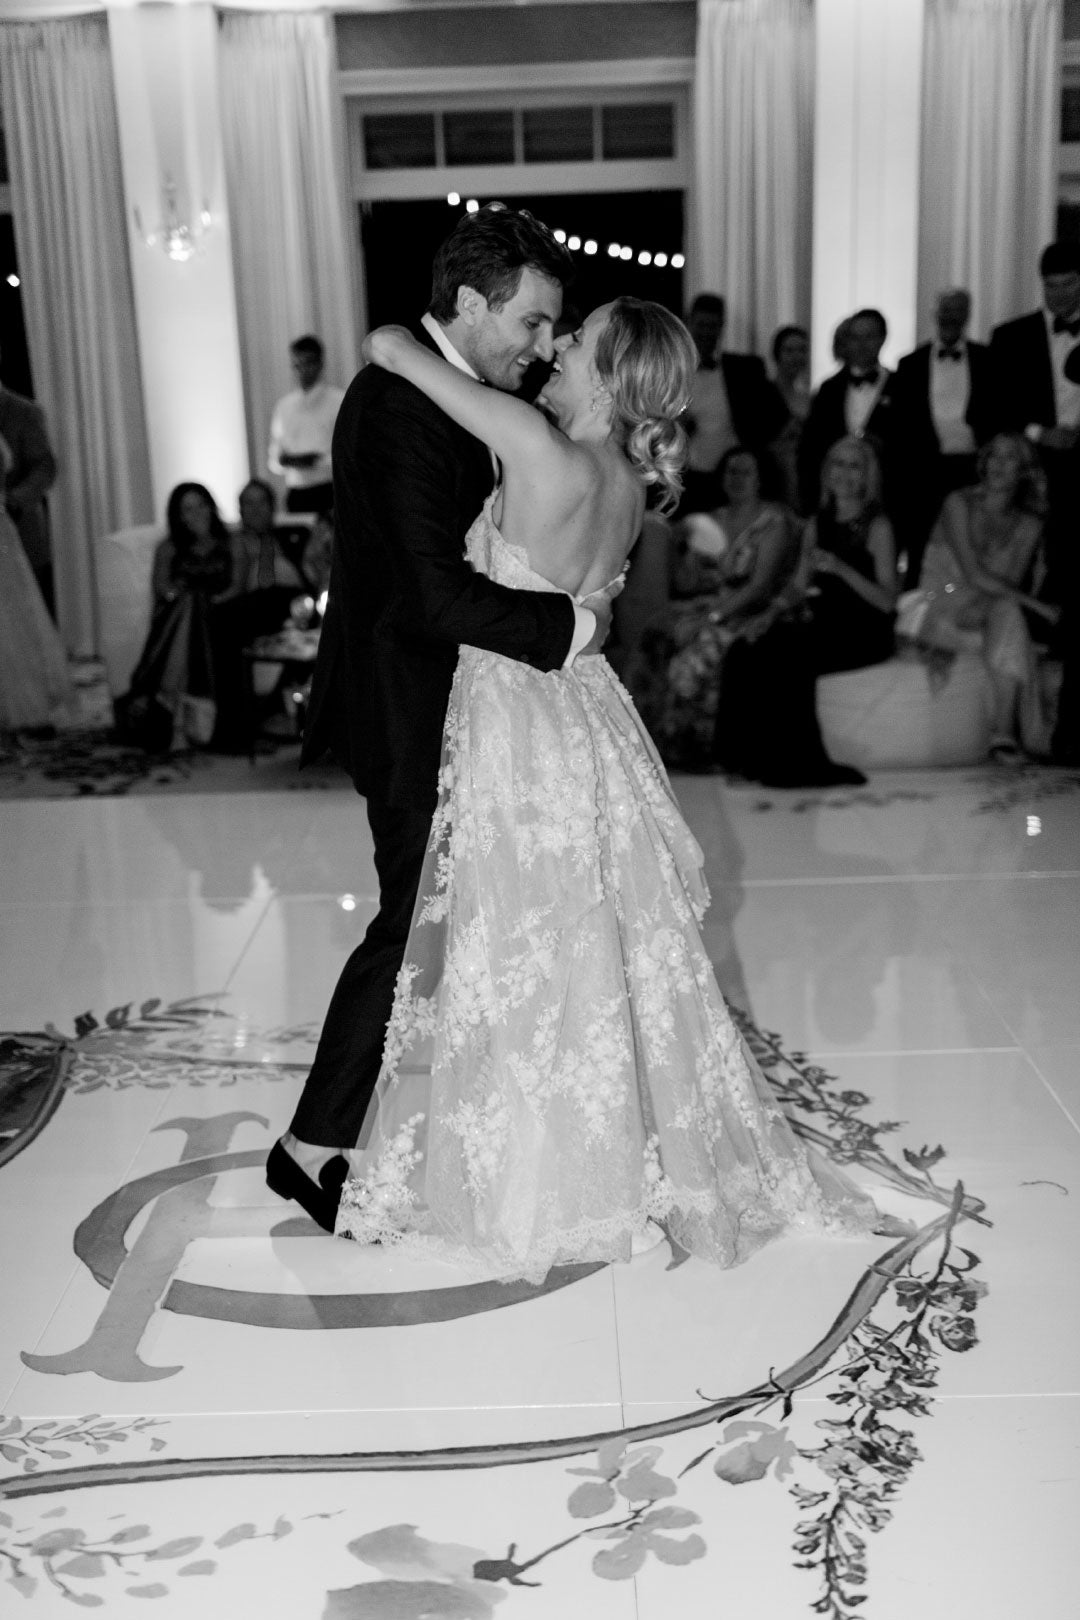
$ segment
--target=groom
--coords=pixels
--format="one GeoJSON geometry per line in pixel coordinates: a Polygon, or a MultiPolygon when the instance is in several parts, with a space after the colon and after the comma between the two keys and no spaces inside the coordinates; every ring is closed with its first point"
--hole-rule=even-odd
{"type": "MultiPolygon", "coordinates": [[[[600,651],[608,626],[561,594],[514,591],[475,572],[465,558],[464,538],[495,482],[491,452],[402,379],[369,365],[351,382],[338,415],[332,446],[336,538],[329,594],[303,747],[305,763],[331,752],[366,799],[380,889],[379,911],[341,973],[329,1007],[314,1061],[289,1131],[270,1153],[266,1179],[273,1190],[296,1201],[324,1228],[332,1231],[347,1164],[340,1150],[355,1145],[376,1082],[437,794],[443,725],[460,644],[472,645],[551,671],[567,666],[580,653],[600,651]]],[[[431,305],[417,334],[455,366],[506,392],[517,391],[531,362],[554,358],[554,330],[574,262],[548,229],[527,213],[492,204],[463,219],[435,255],[431,305]]]]}

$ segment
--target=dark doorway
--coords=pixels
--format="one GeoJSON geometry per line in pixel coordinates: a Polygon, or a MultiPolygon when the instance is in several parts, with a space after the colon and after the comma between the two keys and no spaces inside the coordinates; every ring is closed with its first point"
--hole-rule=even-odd
{"type": "Polygon", "coordinates": [[[32,384],[27,346],[12,217],[8,214],[0,214],[0,377],[11,391],[32,397],[32,384]]]}
{"type": "MultiPolygon", "coordinates": [[[[580,271],[566,298],[582,313],[621,294],[653,299],[682,314],[683,270],[638,265],[638,252],[673,254],[683,252],[683,192],[673,191],[506,197],[507,206],[524,207],[555,229],[598,243],[595,255],[586,255],[582,248],[573,254],[580,271]],[[611,243],[631,246],[635,256],[629,261],[612,259],[607,250],[611,243]]],[[[445,200],[381,201],[360,205],[361,240],[366,274],[369,324],[414,323],[427,306],[430,294],[430,265],[437,247],[465,212],[464,201],[452,207],[445,200]]]]}

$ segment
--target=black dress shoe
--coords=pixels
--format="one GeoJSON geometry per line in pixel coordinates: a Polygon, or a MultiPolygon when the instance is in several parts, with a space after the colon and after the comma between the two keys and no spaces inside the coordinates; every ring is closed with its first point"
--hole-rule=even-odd
{"type": "Polygon", "coordinates": [[[266,1181],[269,1188],[282,1198],[297,1202],[318,1225],[328,1232],[334,1231],[341,1190],[348,1172],[348,1162],[344,1155],[335,1155],[321,1167],[317,1184],[299,1165],[278,1140],[271,1150],[266,1163],[266,1181]]]}

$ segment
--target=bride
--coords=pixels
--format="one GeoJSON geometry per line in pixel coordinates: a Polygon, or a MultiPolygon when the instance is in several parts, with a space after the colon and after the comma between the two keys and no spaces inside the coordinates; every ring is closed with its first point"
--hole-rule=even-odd
{"type": "MultiPolygon", "coordinates": [[[[362,1242],[399,1243],[497,1277],[540,1280],[555,1263],[627,1259],[662,1227],[686,1251],[728,1267],[785,1231],[869,1233],[879,1219],[867,1196],[797,1139],[733,1022],[715,981],[698,927],[708,903],[700,850],[681,815],[659,758],[624,688],[601,656],[549,673],[483,650],[462,646],[445,726],[438,803],[376,1089],[342,1195],[336,1232],[362,1242]]],[[[512,588],[565,592],[582,605],[616,596],[651,486],[667,508],[677,500],[685,440],[677,420],[688,399],[696,352],[682,324],[661,306],[623,297],[594,311],[560,351],[542,400],[557,425],[525,402],[475,382],[393,326],[367,337],[365,358],[404,377],[497,454],[504,474],[466,538],[471,565],[512,588]]]]}

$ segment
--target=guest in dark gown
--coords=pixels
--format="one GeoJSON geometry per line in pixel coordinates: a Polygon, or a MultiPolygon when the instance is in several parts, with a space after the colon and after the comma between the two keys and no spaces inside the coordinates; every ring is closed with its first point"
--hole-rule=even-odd
{"type": "Polygon", "coordinates": [[[739,639],[757,640],[792,601],[791,587],[799,555],[799,523],[788,509],[762,498],[762,466],[760,456],[739,446],[728,451],[717,470],[723,499],[715,513],[689,515],[676,529],[677,558],[673,582],[675,599],[644,627],[640,647],[623,676],[642,717],[667,764],[674,769],[711,769],[718,699],[727,652],[739,639]]]}
{"type": "Polygon", "coordinates": [[[834,443],[823,461],[820,506],[805,531],[801,568],[802,596],[798,606],[779,620],[760,640],[731,647],[717,716],[716,757],[729,769],[772,786],[816,786],[863,782],[864,776],[852,767],[832,761],[825,751],[816,712],[816,680],[822,674],[865,667],[888,660],[894,649],[894,612],[897,593],[895,544],[892,529],[880,506],[880,471],[874,450],[866,440],[849,437],[834,443]]]}
{"type": "Polygon", "coordinates": [[[239,593],[244,564],[242,548],[230,538],[209,491],[199,483],[182,483],[173,490],[167,503],[167,535],[155,549],[152,579],[153,605],[149,632],[126,695],[116,703],[120,733],[153,752],[163,752],[192,743],[204,745],[210,742],[216,721],[218,685],[213,646],[212,611],[239,593]]]}
{"type": "Polygon", "coordinates": [[[809,379],[809,336],[804,328],[794,325],[779,328],[773,340],[772,349],[775,371],[772,385],[782,409],[783,425],[769,447],[778,482],[777,493],[792,511],[799,509],[799,481],[798,456],[803,426],[809,413],[811,402],[809,379]]]}

